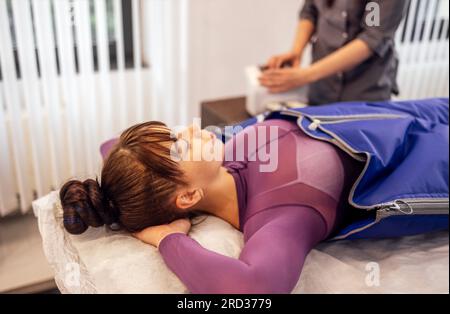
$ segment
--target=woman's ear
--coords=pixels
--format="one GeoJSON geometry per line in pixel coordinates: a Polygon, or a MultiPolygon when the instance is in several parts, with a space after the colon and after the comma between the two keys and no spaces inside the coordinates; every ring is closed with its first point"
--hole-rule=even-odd
{"type": "Polygon", "coordinates": [[[193,206],[197,203],[202,199],[202,194],[200,190],[201,189],[194,189],[192,190],[184,190],[180,192],[177,196],[175,200],[176,204],[177,207],[181,209],[187,209],[193,206]]]}

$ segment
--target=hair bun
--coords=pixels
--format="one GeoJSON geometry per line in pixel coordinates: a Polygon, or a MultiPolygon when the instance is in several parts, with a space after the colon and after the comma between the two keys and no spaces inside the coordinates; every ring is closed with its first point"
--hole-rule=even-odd
{"type": "Polygon", "coordinates": [[[109,201],[106,200],[101,190],[101,188],[97,180],[89,179],[83,182],[76,180],[72,180],[63,185],[60,191],[60,198],[64,213],[63,216],[64,226],[67,231],[72,234],[80,234],[87,230],[88,226],[95,227],[99,227],[105,224],[110,225],[115,222],[114,216],[114,211],[109,201]]]}

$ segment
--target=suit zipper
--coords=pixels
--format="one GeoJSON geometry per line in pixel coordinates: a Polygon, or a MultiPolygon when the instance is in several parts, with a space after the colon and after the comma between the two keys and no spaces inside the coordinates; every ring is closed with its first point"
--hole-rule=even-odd
{"type": "Polygon", "coordinates": [[[393,202],[385,204],[380,205],[376,208],[377,210],[377,219],[382,219],[390,216],[399,215],[440,215],[449,215],[449,200],[444,198],[439,198],[437,199],[398,199],[393,202]]]}

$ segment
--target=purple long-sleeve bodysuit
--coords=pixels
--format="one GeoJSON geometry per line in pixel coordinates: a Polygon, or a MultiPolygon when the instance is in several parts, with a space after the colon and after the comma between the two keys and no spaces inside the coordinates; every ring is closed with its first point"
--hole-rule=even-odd
{"type": "Polygon", "coordinates": [[[163,238],[159,245],[159,250],[165,262],[187,287],[191,293],[291,293],[298,280],[307,254],[317,243],[325,239],[333,233],[342,221],[347,208],[346,197],[353,182],[361,169],[361,164],[331,144],[310,138],[302,132],[294,122],[282,120],[269,120],[247,128],[225,144],[225,152],[236,157],[237,145],[245,144],[243,161],[226,161],[222,164],[234,177],[237,190],[239,210],[239,227],[244,235],[244,246],[238,259],[228,257],[203,248],[197,241],[182,233],[172,233],[163,238]],[[257,156],[260,149],[270,153],[270,142],[278,140],[278,162],[275,172],[262,172],[260,166],[268,163],[257,156]],[[256,135],[257,139],[260,132],[266,132],[266,140],[252,147],[246,139],[256,135]],[[270,126],[278,126],[278,134],[275,139],[269,137],[270,126]]]}

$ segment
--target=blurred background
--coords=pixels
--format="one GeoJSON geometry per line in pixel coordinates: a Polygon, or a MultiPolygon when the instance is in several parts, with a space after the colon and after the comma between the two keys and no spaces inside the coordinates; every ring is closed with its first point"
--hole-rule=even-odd
{"type": "MultiPolygon", "coordinates": [[[[82,178],[95,177],[101,166],[100,145],[134,123],[149,120],[162,120],[171,127],[188,124],[201,113],[201,102],[245,96],[247,92],[244,67],[264,63],[271,55],[288,50],[294,37],[301,0],[0,0],[0,292],[26,292],[55,291],[50,267],[45,261],[35,217],[32,212],[32,201],[47,194],[72,177],[82,178]]],[[[432,97],[448,97],[449,53],[449,0],[411,0],[408,12],[397,33],[396,40],[401,62],[398,77],[401,99],[432,97]]]]}

